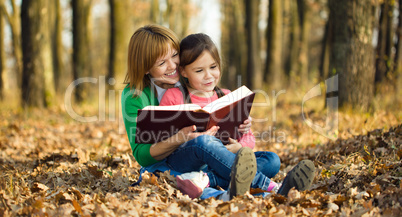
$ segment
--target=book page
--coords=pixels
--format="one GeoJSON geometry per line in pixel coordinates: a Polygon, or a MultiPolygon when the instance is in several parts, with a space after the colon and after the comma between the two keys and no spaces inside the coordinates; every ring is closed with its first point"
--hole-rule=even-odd
{"type": "Polygon", "coordinates": [[[245,86],[244,85],[232,92],[214,101],[207,105],[202,109],[206,111],[206,112],[211,113],[223,107],[239,100],[253,93],[252,91],[245,86]]]}
{"type": "Polygon", "coordinates": [[[198,105],[194,104],[178,104],[180,105],[162,106],[147,106],[142,109],[143,110],[157,110],[174,111],[189,111],[198,110],[202,108],[198,105]]]}

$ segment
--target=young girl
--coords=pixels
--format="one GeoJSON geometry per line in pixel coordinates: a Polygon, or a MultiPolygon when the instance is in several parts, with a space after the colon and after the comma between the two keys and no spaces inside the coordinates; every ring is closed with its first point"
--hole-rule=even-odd
{"type": "MultiPolygon", "coordinates": [[[[222,89],[217,86],[220,80],[221,74],[221,63],[219,53],[215,45],[208,35],[200,33],[190,35],[183,39],[180,44],[180,59],[179,70],[181,77],[180,79],[182,87],[171,88],[167,90],[162,99],[159,105],[175,105],[187,103],[192,103],[200,105],[202,107],[230,92],[228,89],[222,89]]],[[[268,179],[269,184],[265,190],[270,191],[275,190],[278,185],[274,182],[269,180],[278,173],[280,166],[280,159],[274,152],[255,152],[257,160],[257,171],[261,173],[268,179]]],[[[255,138],[250,130],[241,137],[238,141],[233,139],[225,146],[231,152],[236,153],[240,148],[245,147],[255,148],[255,138]]],[[[178,187],[182,183],[181,176],[178,176],[178,187]]],[[[180,188],[185,194],[187,189],[180,188]]]]}
{"type": "MultiPolygon", "coordinates": [[[[206,34],[195,34],[187,36],[181,43],[180,46],[181,51],[180,60],[179,71],[181,75],[181,83],[182,87],[168,89],[160,102],[160,106],[167,105],[175,105],[187,103],[193,103],[203,107],[213,101],[231,92],[230,90],[222,89],[217,86],[221,76],[221,64],[218,50],[212,40],[206,34]]],[[[247,147],[254,148],[255,144],[255,138],[250,130],[237,140],[229,139],[229,144],[225,146],[231,152],[236,153],[242,147],[247,147]]]]}

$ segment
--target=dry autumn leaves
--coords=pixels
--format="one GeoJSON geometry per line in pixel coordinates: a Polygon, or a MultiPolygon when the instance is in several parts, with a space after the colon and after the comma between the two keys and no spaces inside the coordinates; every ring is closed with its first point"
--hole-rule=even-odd
{"type": "MultiPolygon", "coordinates": [[[[281,143],[257,143],[257,150],[268,150],[277,152],[283,161],[280,173],[273,180],[280,181],[289,170],[301,159],[309,159],[315,162],[317,173],[311,190],[302,192],[292,190],[287,198],[276,195],[267,198],[257,197],[249,194],[236,198],[229,202],[224,202],[213,198],[205,200],[192,200],[178,191],[173,177],[166,173],[158,177],[146,173],[140,186],[129,186],[138,179],[139,166],[132,157],[126,135],[117,133],[118,125],[110,122],[86,123],[78,123],[58,112],[48,112],[32,115],[16,113],[10,114],[1,113],[0,124],[0,216],[32,215],[37,216],[217,216],[244,216],[329,215],[364,216],[379,215],[400,216],[402,200],[402,126],[395,117],[385,112],[376,114],[364,120],[341,114],[339,123],[366,123],[367,132],[357,133],[355,129],[361,129],[362,125],[340,127],[338,139],[334,141],[320,141],[318,136],[304,136],[314,134],[303,126],[300,120],[293,119],[281,125],[288,140],[281,143]],[[389,126],[385,130],[385,122],[389,126]]],[[[267,126],[255,124],[253,130],[264,130],[267,126]]]]}

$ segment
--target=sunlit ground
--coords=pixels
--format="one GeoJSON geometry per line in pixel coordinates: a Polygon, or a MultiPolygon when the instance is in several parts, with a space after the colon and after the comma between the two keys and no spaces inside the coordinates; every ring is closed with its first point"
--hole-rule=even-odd
{"type": "Polygon", "coordinates": [[[295,91],[288,89],[285,93],[278,95],[275,102],[272,93],[269,94],[269,105],[266,99],[257,94],[255,103],[262,103],[252,109],[253,124],[252,129],[255,135],[259,135],[255,150],[265,150],[277,152],[282,161],[281,171],[273,180],[280,182],[288,171],[300,160],[307,159],[314,160],[316,167],[316,176],[311,191],[301,192],[293,191],[288,199],[277,196],[265,198],[247,196],[237,198],[228,204],[212,199],[201,201],[192,201],[177,190],[174,178],[165,174],[158,179],[146,175],[142,186],[130,187],[139,177],[138,172],[139,166],[132,157],[126,134],[119,116],[118,90],[112,101],[105,100],[105,110],[100,112],[98,99],[80,106],[72,105],[73,113],[83,118],[93,117],[105,120],[93,122],[81,122],[73,118],[67,111],[63,100],[46,109],[23,109],[18,106],[18,97],[11,97],[1,103],[0,133],[0,215],[69,215],[73,214],[86,215],[131,215],[188,214],[196,212],[203,216],[228,213],[285,214],[311,215],[316,214],[389,214],[394,215],[401,211],[401,204],[397,202],[402,192],[402,166],[400,162],[402,155],[402,112],[400,100],[394,92],[384,91],[373,99],[373,109],[366,113],[356,112],[349,110],[337,110],[338,120],[328,116],[323,97],[318,96],[303,103],[304,91],[295,91]],[[317,125],[314,129],[308,125],[317,125]]]}

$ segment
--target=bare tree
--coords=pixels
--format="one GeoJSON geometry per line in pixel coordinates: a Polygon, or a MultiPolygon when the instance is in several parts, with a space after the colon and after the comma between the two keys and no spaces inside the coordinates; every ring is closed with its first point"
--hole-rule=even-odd
{"type": "Polygon", "coordinates": [[[300,21],[301,31],[299,59],[299,69],[300,83],[303,88],[307,84],[309,76],[308,70],[309,66],[309,43],[311,23],[311,10],[310,8],[311,0],[298,0],[299,17],[300,21]]]}
{"type": "Polygon", "coordinates": [[[393,15],[392,17],[393,11],[393,0],[385,0],[381,5],[381,13],[379,21],[379,30],[377,47],[376,52],[376,68],[375,79],[376,83],[381,82],[385,79],[390,68],[388,67],[391,59],[391,44],[393,40],[392,37],[392,21],[393,15]]]}
{"type": "Polygon", "coordinates": [[[291,85],[292,86],[296,85],[299,70],[298,68],[299,64],[298,58],[299,60],[300,44],[300,28],[298,8],[298,1],[291,1],[290,7],[290,11],[291,15],[290,14],[291,22],[290,41],[290,45],[289,47],[290,53],[288,57],[285,61],[286,61],[285,65],[285,69],[288,73],[290,86],[291,85]]]}
{"type": "Polygon", "coordinates": [[[190,17],[194,11],[192,9],[192,5],[190,1],[188,0],[169,0],[171,1],[166,1],[167,5],[167,9],[165,15],[167,18],[164,19],[168,21],[169,27],[171,29],[177,34],[179,38],[184,38],[187,34],[188,29],[189,25],[190,17]]]}
{"type": "Polygon", "coordinates": [[[161,21],[160,13],[159,0],[151,0],[151,6],[150,15],[150,19],[152,22],[161,24],[162,20],[161,21]]]}
{"type": "MultiPolygon", "coordinates": [[[[91,0],[72,0],[73,20],[73,76],[74,80],[86,77],[90,77],[92,75],[91,58],[90,43],[89,20],[91,8],[91,0]]],[[[82,103],[85,99],[89,97],[90,93],[90,88],[88,84],[84,83],[76,85],[75,91],[75,98],[78,103],[82,103]]]]}
{"type": "Polygon", "coordinates": [[[322,48],[320,64],[319,69],[320,67],[320,80],[325,80],[330,74],[329,69],[329,65],[331,48],[332,42],[331,44],[333,32],[332,21],[333,19],[330,13],[329,16],[325,26],[324,35],[322,43],[322,48]]]}
{"type": "Polygon", "coordinates": [[[127,66],[126,62],[127,50],[127,42],[129,37],[130,31],[130,27],[129,10],[129,6],[128,1],[113,0],[109,0],[110,12],[110,43],[109,60],[109,64],[108,79],[113,78],[118,80],[122,80],[123,75],[125,75],[127,66]]]}
{"type": "MultiPolygon", "coordinates": [[[[0,100],[3,100],[4,96],[4,88],[5,68],[5,58],[4,39],[4,11],[2,10],[0,10],[0,100]]],[[[3,5],[4,5],[4,0],[0,0],[0,4],[3,5]]]]}
{"type": "Polygon", "coordinates": [[[244,15],[243,2],[242,0],[221,0],[222,18],[222,23],[221,28],[222,32],[221,39],[222,55],[223,61],[222,84],[230,89],[235,89],[238,85],[245,84],[245,81],[236,79],[239,76],[247,80],[246,62],[246,58],[243,56],[246,51],[245,40],[244,24],[243,19],[244,15]]]}
{"type": "Polygon", "coordinates": [[[402,86],[398,86],[402,84],[402,0],[399,0],[399,9],[398,26],[396,31],[397,35],[397,40],[395,56],[394,62],[395,62],[394,68],[395,76],[395,86],[396,92],[395,96],[399,101],[400,102],[401,100],[400,95],[402,90],[402,86]]]}
{"type": "Polygon", "coordinates": [[[282,39],[282,65],[284,80],[286,80],[289,75],[289,70],[290,72],[288,61],[290,57],[291,49],[290,50],[291,36],[291,25],[292,21],[291,4],[292,0],[283,0],[282,3],[282,20],[283,18],[282,39]]]}
{"type": "Polygon", "coordinates": [[[329,0],[330,12],[333,16],[333,40],[331,56],[331,68],[337,72],[339,76],[339,105],[342,107],[350,107],[359,110],[368,110],[374,94],[374,50],[372,44],[374,21],[374,7],[371,0],[329,0]]]}
{"type": "Polygon", "coordinates": [[[0,5],[2,11],[6,17],[7,21],[9,24],[11,32],[12,40],[13,55],[16,63],[15,66],[17,81],[18,86],[21,86],[22,78],[22,60],[21,35],[21,20],[19,8],[16,3],[15,0],[10,0],[11,8],[12,11],[10,12],[7,10],[3,1],[0,5]]]}
{"type": "Polygon", "coordinates": [[[34,1],[28,0],[23,0],[21,6],[21,20],[23,61],[22,92],[22,102],[24,106],[35,107],[43,107],[49,105],[51,93],[49,93],[47,76],[52,72],[48,67],[51,62],[50,48],[48,50],[47,42],[49,34],[48,15],[47,0],[38,0],[34,1]]]}
{"type": "Polygon", "coordinates": [[[246,29],[247,53],[247,70],[248,74],[247,83],[248,86],[254,89],[258,89],[262,87],[263,77],[261,60],[260,55],[259,31],[258,28],[258,19],[259,11],[258,9],[260,1],[258,0],[248,1],[250,0],[245,0],[246,21],[245,25],[246,29]]]}
{"type": "Polygon", "coordinates": [[[282,87],[284,77],[283,73],[282,56],[282,38],[283,40],[282,29],[283,22],[282,15],[282,0],[269,0],[269,7],[268,28],[266,33],[267,47],[267,55],[265,69],[265,79],[274,89],[282,87]]]}
{"type": "Polygon", "coordinates": [[[60,0],[50,0],[49,3],[50,13],[49,18],[50,16],[50,37],[53,60],[52,62],[53,66],[54,86],[57,92],[61,92],[61,80],[66,77],[65,72],[63,60],[63,55],[62,32],[62,24],[61,11],[60,0]]]}

